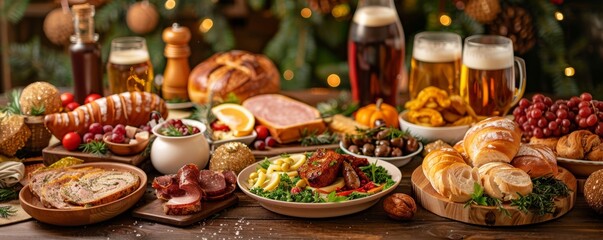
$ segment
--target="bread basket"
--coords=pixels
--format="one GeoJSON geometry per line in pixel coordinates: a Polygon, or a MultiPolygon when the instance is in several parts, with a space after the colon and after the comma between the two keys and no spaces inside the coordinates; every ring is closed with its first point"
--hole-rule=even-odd
{"type": "Polygon", "coordinates": [[[41,152],[44,148],[48,146],[52,135],[49,131],[44,124],[44,116],[25,116],[24,121],[25,123],[31,131],[31,135],[28,139],[23,149],[30,152],[41,152]]]}

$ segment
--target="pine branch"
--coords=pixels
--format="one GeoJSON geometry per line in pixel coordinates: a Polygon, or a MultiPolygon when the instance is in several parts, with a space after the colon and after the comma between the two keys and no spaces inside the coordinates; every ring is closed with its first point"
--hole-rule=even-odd
{"type": "Polygon", "coordinates": [[[20,21],[24,14],[26,10],[29,3],[29,0],[5,0],[1,10],[0,13],[0,18],[6,18],[9,22],[14,24],[20,21]]]}

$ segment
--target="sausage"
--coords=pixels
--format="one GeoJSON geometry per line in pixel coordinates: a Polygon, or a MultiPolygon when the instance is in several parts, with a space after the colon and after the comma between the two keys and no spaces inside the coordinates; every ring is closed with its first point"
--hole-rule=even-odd
{"type": "Polygon", "coordinates": [[[347,161],[343,161],[343,166],[342,170],[345,183],[346,187],[349,189],[356,189],[360,187],[360,180],[358,176],[358,175],[354,169],[347,161]]]}

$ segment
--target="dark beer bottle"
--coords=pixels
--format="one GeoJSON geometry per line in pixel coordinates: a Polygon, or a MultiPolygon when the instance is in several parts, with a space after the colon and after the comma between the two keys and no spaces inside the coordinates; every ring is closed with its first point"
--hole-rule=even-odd
{"type": "Polygon", "coordinates": [[[74,93],[75,99],[78,103],[83,104],[85,97],[94,93],[103,95],[102,72],[102,63],[100,45],[98,42],[98,35],[94,31],[94,21],[93,17],[95,13],[94,6],[87,4],[79,4],[72,7],[75,34],[71,38],[71,44],[69,49],[71,60],[74,85],[74,93]]]}

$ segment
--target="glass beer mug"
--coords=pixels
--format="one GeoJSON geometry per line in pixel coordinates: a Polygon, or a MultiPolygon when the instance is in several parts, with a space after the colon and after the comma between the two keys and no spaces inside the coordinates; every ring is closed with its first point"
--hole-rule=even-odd
{"type": "Polygon", "coordinates": [[[140,37],[120,37],[112,40],[110,53],[107,68],[110,91],[114,94],[130,91],[142,91],[151,92],[153,79],[153,69],[147,48],[145,39],[140,37]]]}
{"type": "Polygon", "coordinates": [[[348,61],[353,99],[363,106],[371,103],[375,103],[378,98],[382,98],[387,104],[396,105],[404,67],[404,33],[393,0],[360,0],[352,21],[348,41],[348,61]]]}
{"type": "Polygon", "coordinates": [[[457,34],[448,32],[421,32],[415,36],[412,53],[409,87],[410,99],[415,99],[420,91],[425,88],[430,86],[434,86],[444,90],[450,94],[459,95],[459,83],[462,47],[461,37],[457,34]]]}
{"type": "Polygon", "coordinates": [[[522,58],[514,57],[512,43],[511,39],[502,36],[488,35],[477,35],[466,38],[463,52],[461,72],[460,91],[460,95],[468,105],[479,116],[502,116],[506,115],[509,109],[519,101],[523,95],[525,88],[526,74],[525,63],[522,58]],[[515,66],[518,70],[518,79],[515,78],[515,66]]]}

